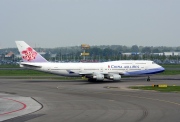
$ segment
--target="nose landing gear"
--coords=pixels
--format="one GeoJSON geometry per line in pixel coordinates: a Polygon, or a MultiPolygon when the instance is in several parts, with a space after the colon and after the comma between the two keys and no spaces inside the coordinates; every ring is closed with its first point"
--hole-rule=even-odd
{"type": "Polygon", "coordinates": [[[150,81],[150,76],[148,76],[147,81],[150,81]]]}

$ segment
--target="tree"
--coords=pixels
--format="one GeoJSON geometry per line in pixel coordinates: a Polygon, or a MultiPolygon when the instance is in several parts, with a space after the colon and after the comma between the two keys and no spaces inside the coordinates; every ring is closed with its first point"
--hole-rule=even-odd
{"type": "Polygon", "coordinates": [[[127,46],[123,46],[122,49],[123,47],[123,52],[129,52],[130,51],[127,46]]]}
{"type": "Polygon", "coordinates": [[[48,60],[50,59],[50,53],[46,53],[44,56],[45,59],[48,60]]]}
{"type": "Polygon", "coordinates": [[[109,56],[107,57],[113,56],[111,55],[115,52],[113,50],[109,48],[105,48],[103,51],[103,55],[105,56],[109,56]]]}
{"type": "Polygon", "coordinates": [[[180,51],[180,46],[176,47],[176,50],[174,51],[180,51]]]}
{"type": "Polygon", "coordinates": [[[142,53],[150,54],[151,52],[151,48],[149,47],[145,47],[142,49],[142,53]]]}
{"type": "Polygon", "coordinates": [[[103,52],[102,51],[101,49],[97,47],[92,47],[94,48],[90,48],[89,50],[90,56],[91,54],[95,55],[99,55],[103,52]]]}
{"type": "Polygon", "coordinates": [[[131,52],[139,52],[139,47],[137,45],[133,45],[131,48],[131,52]]]}
{"type": "Polygon", "coordinates": [[[155,48],[151,51],[154,53],[160,53],[159,49],[157,48],[155,48]]]}

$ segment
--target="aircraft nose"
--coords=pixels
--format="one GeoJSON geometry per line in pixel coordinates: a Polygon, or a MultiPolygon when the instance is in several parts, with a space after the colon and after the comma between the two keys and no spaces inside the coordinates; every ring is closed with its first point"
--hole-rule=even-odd
{"type": "Polygon", "coordinates": [[[159,70],[162,72],[165,71],[165,68],[161,66],[160,66],[159,70]]]}

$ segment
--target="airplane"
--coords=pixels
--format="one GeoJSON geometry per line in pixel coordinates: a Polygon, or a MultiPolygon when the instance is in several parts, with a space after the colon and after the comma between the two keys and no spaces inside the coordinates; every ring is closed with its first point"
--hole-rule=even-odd
{"type": "Polygon", "coordinates": [[[120,81],[122,76],[148,76],[147,81],[150,81],[150,75],[158,73],[165,71],[165,69],[161,66],[152,61],[148,60],[127,60],[111,61],[107,62],[91,63],[84,63],[80,62],[76,63],[65,63],[49,62],[31,47],[25,42],[23,41],[16,41],[16,44],[20,53],[22,57],[23,62],[20,62],[20,67],[23,67],[29,69],[45,72],[57,75],[71,77],[84,77],[88,78],[88,81],[102,81],[105,79],[107,79],[115,81],[120,81]]]}

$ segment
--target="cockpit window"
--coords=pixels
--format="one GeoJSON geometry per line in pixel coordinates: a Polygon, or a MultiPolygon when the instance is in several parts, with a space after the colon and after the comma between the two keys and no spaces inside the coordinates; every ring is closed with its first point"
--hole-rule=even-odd
{"type": "Polygon", "coordinates": [[[152,62],[152,64],[157,64],[154,62],[152,62]]]}

